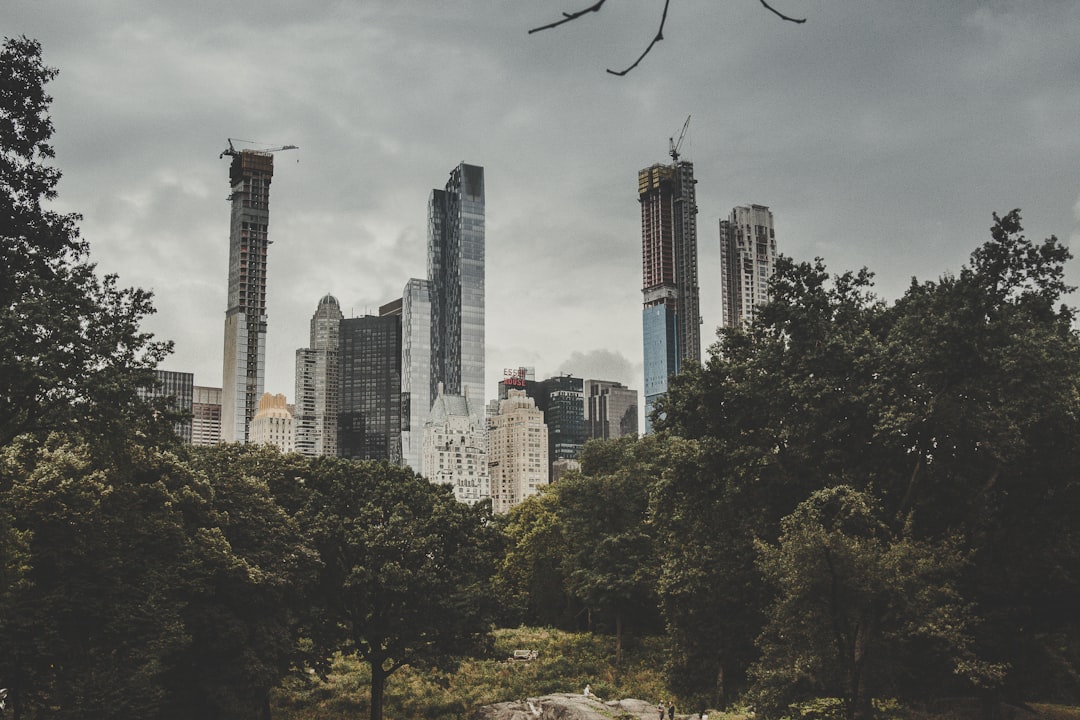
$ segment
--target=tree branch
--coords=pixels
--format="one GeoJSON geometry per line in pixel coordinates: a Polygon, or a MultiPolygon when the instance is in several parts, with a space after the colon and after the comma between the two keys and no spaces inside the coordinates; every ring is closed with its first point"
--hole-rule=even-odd
{"type": "MultiPolygon", "coordinates": [[[[607,0],[597,0],[594,4],[575,12],[563,12],[560,20],[528,30],[528,35],[541,31],[554,28],[578,19],[589,13],[598,13],[607,0]]],[[[624,76],[637,67],[659,41],[663,40],[663,31],[669,6],[671,0],[665,0],[659,28],[653,39],[633,64],[621,71],[605,70],[610,74],[618,76],[624,76]]],[[[785,15],[774,8],[765,0],[759,0],[762,6],[776,15],[783,20],[794,23],[806,23],[806,18],[795,18],[785,15]]]]}
{"type": "Polygon", "coordinates": [[[530,34],[540,31],[553,28],[577,19],[586,14],[592,12],[599,12],[606,0],[598,0],[595,4],[591,6],[574,13],[563,13],[563,19],[554,22],[549,24],[531,29],[527,32],[530,34]]]}
{"type": "Polygon", "coordinates": [[[609,73],[618,76],[624,76],[634,69],[652,49],[658,41],[663,40],[663,31],[669,6],[670,0],[665,0],[665,2],[659,27],[656,35],[644,51],[632,65],[621,71],[605,70],[609,73]]]}
{"type": "Polygon", "coordinates": [[[806,23],[806,18],[799,19],[790,17],[783,14],[771,6],[764,0],[760,0],[761,4],[767,9],[775,14],[783,20],[795,23],[806,23]]]}

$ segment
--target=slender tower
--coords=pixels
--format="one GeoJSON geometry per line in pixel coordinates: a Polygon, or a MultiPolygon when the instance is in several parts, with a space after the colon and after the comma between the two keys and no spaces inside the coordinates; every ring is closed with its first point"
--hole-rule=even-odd
{"type": "Polygon", "coordinates": [[[440,382],[446,394],[468,396],[471,408],[484,409],[485,327],[485,202],[484,171],[482,167],[461,163],[451,171],[445,190],[432,190],[429,201],[428,280],[430,296],[430,378],[428,399],[436,399],[440,382]]]}
{"type": "Polygon", "coordinates": [[[650,416],[657,400],[667,392],[669,377],[678,373],[687,361],[700,362],[700,317],[696,220],[697,211],[693,163],[679,159],[679,144],[672,140],[670,152],[673,162],[669,165],[656,164],[639,172],[638,183],[642,224],[644,389],[647,433],[651,431],[650,416]]]}
{"type": "Polygon", "coordinates": [[[235,150],[230,139],[228,148],[220,154],[231,156],[230,177],[231,218],[227,308],[225,321],[222,394],[222,439],[226,442],[247,442],[249,424],[256,414],[264,388],[267,316],[266,307],[266,279],[269,208],[269,188],[273,174],[273,152],[296,148],[287,146],[262,150],[235,150]]]}
{"type": "Polygon", "coordinates": [[[723,321],[724,327],[735,327],[748,324],[754,319],[756,306],[765,304],[769,298],[768,284],[775,267],[777,252],[772,213],[767,206],[754,204],[734,207],[728,219],[720,221],[721,266],[723,321]]]}

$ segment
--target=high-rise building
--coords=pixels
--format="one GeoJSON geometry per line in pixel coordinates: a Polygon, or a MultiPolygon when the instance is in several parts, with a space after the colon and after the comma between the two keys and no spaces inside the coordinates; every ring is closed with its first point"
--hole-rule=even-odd
{"type": "Polygon", "coordinates": [[[723,327],[734,327],[750,323],[754,318],[756,306],[766,303],[769,299],[768,284],[774,271],[777,253],[773,222],[773,215],[766,205],[735,206],[728,219],[719,222],[721,257],[723,327]]]}
{"type": "Polygon", "coordinates": [[[438,384],[443,383],[446,394],[467,395],[474,400],[472,407],[478,411],[484,407],[485,353],[485,193],[483,168],[462,163],[452,170],[444,190],[433,189],[429,198],[428,279],[430,298],[430,369],[429,398],[436,397],[438,384]]]}
{"type": "Polygon", "coordinates": [[[339,405],[339,329],[343,316],[337,299],[328,293],[320,301],[310,323],[309,347],[296,350],[295,384],[296,410],[294,420],[295,440],[295,452],[312,457],[337,455],[337,428],[339,405]]]}
{"type": "Polygon", "coordinates": [[[227,308],[225,321],[222,398],[222,437],[227,442],[247,442],[248,427],[255,414],[264,389],[267,320],[266,289],[269,207],[269,189],[273,173],[273,154],[250,150],[232,151],[230,146],[231,164],[230,170],[231,206],[227,308]]]}
{"type": "Polygon", "coordinates": [[[402,427],[401,438],[403,462],[415,471],[420,472],[422,467],[425,425],[432,405],[432,397],[430,393],[431,363],[431,305],[428,281],[413,278],[407,282],[403,291],[401,319],[402,327],[402,373],[401,377],[402,407],[402,427]]]}
{"type": "Polygon", "coordinates": [[[340,324],[339,350],[340,372],[340,402],[338,418],[338,456],[353,459],[383,460],[396,464],[401,464],[401,317],[396,315],[344,318],[340,324]]]}
{"type": "Polygon", "coordinates": [[[680,159],[674,146],[671,165],[656,164],[639,172],[638,181],[642,226],[644,390],[646,409],[646,433],[652,429],[649,417],[657,399],[667,392],[668,378],[678,373],[687,361],[700,362],[700,313],[697,258],[696,216],[697,212],[693,163],[680,159]]]}
{"type": "Polygon", "coordinates": [[[434,401],[423,431],[422,475],[431,482],[448,484],[453,488],[456,499],[467,504],[473,504],[490,496],[486,434],[481,410],[470,407],[471,399],[466,396],[447,395],[441,391],[434,401]]]}
{"type": "Polygon", "coordinates": [[[221,411],[222,389],[217,387],[193,386],[192,419],[192,444],[203,446],[216,445],[222,441],[221,430],[221,411]]]}
{"type": "Polygon", "coordinates": [[[617,382],[597,380],[585,380],[583,384],[585,436],[588,439],[612,439],[627,435],[638,435],[638,395],[636,390],[632,390],[617,382]]]}
{"type": "Polygon", "coordinates": [[[542,381],[534,381],[532,368],[522,368],[504,370],[504,379],[499,383],[498,392],[500,400],[508,398],[512,390],[523,390],[527,396],[534,400],[537,408],[541,411],[548,429],[548,451],[549,477],[554,481],[554,463],[559,460],[576,460],[586,440],[584,422],[583,380],[569,375],[555,376],[542,381]]]}
{"type": "Polygon", "coordinates": [[[253,444],[264,444],[276,446],[280,450],[286,454],[294,451],[294,437],[293,414],[288,405],[285,395],[265,393],[260,398],[257,411],[249,427],[249,442],[253,444]]]}
{"type": "Polygon", "coordinates": [[[194,387],[192,373],[161,370],[155,370],[156,387],[152,389],[140,389],[139,394],[143,399],[158,398],[167,398],[168,409],[183,414],[184,418],[174,423],[174,432],[180,437],[183,442],[190,444],[192,440],[192,418],[194,387]]]}
{"type": "Polygon", "coordinates": [[[489,418],[489,472],[493,511],[504,513],[547,484],[549,476],[547,430],[542,413],[524,390],[509,390],[507,398],[499,401],[499,412],[489,418]]]}

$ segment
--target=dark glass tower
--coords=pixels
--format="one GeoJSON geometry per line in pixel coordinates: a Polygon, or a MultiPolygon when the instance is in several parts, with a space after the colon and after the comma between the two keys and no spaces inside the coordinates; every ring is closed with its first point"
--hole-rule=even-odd
{"type": "Polygon", "coordinates": [[[342,458],[384,460],[396,464],[401,464],[401,318],[398,314],[343,319],[340,324],[339,343],[340,373],[340,408],[338,418],[338,453],[342,458]]]}
{"type": "Polygon", "coordinates": [[[429,399],[438,397],[438,383],[443,383],[445,394],[468,396],[470,407],[484,408],[485,325],[485,210],[484,169],[480,167],[462,163],[453,169],[444,190],[432,190],[429,201],[428,263],[431,322],[429,399]]]}

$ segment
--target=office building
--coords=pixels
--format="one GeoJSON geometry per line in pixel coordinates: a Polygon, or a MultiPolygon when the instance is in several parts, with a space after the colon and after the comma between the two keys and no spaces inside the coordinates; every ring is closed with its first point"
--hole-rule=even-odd
{"type": "Polygon", "coordinates": [[[309,457],[337,455],[337,429],[339,405],[339,330],[343,316],[336,298],[328,293],[320,301],[310,323],[309,347],[298,349],[296,355],[295,388],[296,408],[294,420],[295,440],[295,451],[309,457]]]}
{"type": "Polygon", "coordinates": [[[401,317],[396,315],[348,317],[341,321],[339,340],[340,390],[338,422],[338,454],[342,457],[361,460],[380,460],[401,464],[401,317]]]}
{"type": "Polygon", "coordinates": [[[583,384],[585,438],[607,440],[629,435],[636,436],[638,432],[638,395],[636,390],[632,390],[617,382],[597,380],[585,380],[583,384]]]}
{"type": "Polygon", "coordinates": [[[639,172],[638,183],[642,227],[644,391],[646,408],[646,433],[651,430],[650,415],[657,399],[666,393],[669,377],[678,373],[686,362],[700,362],[700,314],[697,257],[696,215],[697,211],[693,163],[680,159],[674,146],[671,165],[656,164],[639,172]]]}
{"type": "Polygon", "coordinates": [[[249,150],[233,151],[230,147],[231,164],[230,168],[231,210],[227,306],[225,322],[222,391],[222,437],[227,442],[247,442],[248,427],[255,414],[264,389],[267,322],[266,285],[269,209],[269,189],[273,173],[273,154],[249,150]]]}
{"type": "Polygon", "coordinates": [[[429,398],[436,397],[438,384],[443,383],[446,393],[471,397],[477,411],[484,407],[485,353],[485,193],[483,168],[462,163],[452,170],[444,190],[432,190],[429,200],[428,261],[428,279],[430,302],[430,369],[429,398]]]}
{"type": "Polygon", "coordinates": [[[256,413],[249,427],[249,443],[258,444],[273,445],[286,454],[294,451],[294,438],[293,415],[287,403],[285,395],[264,393],[260,399],[256,413]]]}
{"type": "Polygon", "coordinates": [[[507,398],[499,401],[499,412],[489,418],[489,470],[492,504],[494,512],[505,513],[527,497],[535,494],[548,483],[549,474],[547,430],[542,413],[524,390],[510,389],[507,398]]]}
{"type": "Polygon", "coordinates": [[[430,386],[431,374],[431,305],[428,281],[414,278],[407,282],[403,291],[401,319],[402,329],[402,367],[401,376],[402,390],[401,439],[403,463],[419,473],[422,469],[424,429],[432,403],[430,386]]]}
{"type": "Polygon", "coordinates": [[[470,398],[466,396],[447,395],[440,390],[433,404],[423,432],[421,474],[431,482],[451,485],[457,500],[471,505],[490,496],[486,433],[480,409],[470,407],[470,398]]]}
{"type": "Polygon", "coordinates": [[[753,320],[756,307],[766,303],[769,298],[768,283],[774,271],[777,253],[773,222],[773,215],[766,205],[735,206],[728,219],[720,221],[721,271],[723,327],[734,327],[748,324],[753,320]]]}
{"type": "Polygon", "coordinates": [[[192,416],[192,437],[191,441],[193,445],[207,446],[216,445],[222,441],[221,432],[221,409],[222,389],[217,387],[193,386],[192,416]]]}
{"type": "Polygon", "coordinates": [[[159,399],[164,399],[167,410],[181,414],[182,418],[176,421],[173,426],[174,431],[183,442],[190,444],[192,440],[192,417],[194,386],[192,373],[161,370],[155,370],[156,386],[152,389],[139,389],[138,393],[144,400],[159,399]]]}

